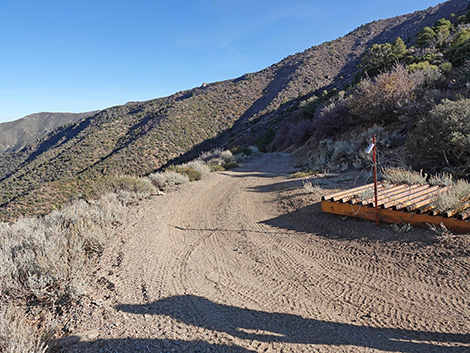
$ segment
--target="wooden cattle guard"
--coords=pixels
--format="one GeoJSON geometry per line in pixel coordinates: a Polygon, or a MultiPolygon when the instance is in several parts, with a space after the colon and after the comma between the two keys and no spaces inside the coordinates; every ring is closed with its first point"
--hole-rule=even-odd
{"type": "Polygon", "coordinates": [[[374,184],[370,184],[336,193],[322,197],[321,207],[324,212],[376,221],[378,216],[380,221],[388,223],[408,223],[416,227],[429,228],[429,223],[438,226],[442,223],[449,229],[458,233],[470,233],[470,201],[463,204],[461,208],[441,213],[434,209],[433,202],[439,194],[447,190],[446,186],[414,185],[386,185],[379,183],[377,187],[378,196],[365,200],[359,196],[368,190],[375,189],[374,184]]]}

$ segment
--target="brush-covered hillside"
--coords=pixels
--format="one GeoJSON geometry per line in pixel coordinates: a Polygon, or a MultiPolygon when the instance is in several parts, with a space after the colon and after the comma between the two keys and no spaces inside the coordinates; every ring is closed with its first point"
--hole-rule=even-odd
{"type": "MultiPolygon", "coordinates": [[[[452,0],[433,8],[364,25],[343,37],[306,50],[291,56],[259,72],[246,74],[236,79],[207,84],[163,98],[108,108],[80,121],[60,128],[16,151],[0,155],[0,220],[11,220],[22,214],[43,213],[71,198],[85,192],[90,182],[111,175],[128,174],[145,175],[170,162],[198,155],[202,150],[218,145],[232,146],[257,143],[261,149],[290,148],[294,143],[279,143],[283,131],[302,120],[313,120],[316,109],[358,82],[364,69],[363,55],[375,44],[392,43],[400,36],[409,46],[416,40],[416,36],[424,27],[431,27],[440,19],[464,14],[470,1],[452,0]]],[[[304,137],[307,144],[313,135],[304,137]]]]}
{"type": "Polygon", "coordinates": [[[39,139],[48,133],[58,128],[78,121],[97,113],[97,111],[92,112],[80,113],[53,113],[47,112],[31,114],[20,119],[13,121],[4,123],[0,123],[0,153],[7,151],[15,151],[19,150],[35,139],[39,139]]]}

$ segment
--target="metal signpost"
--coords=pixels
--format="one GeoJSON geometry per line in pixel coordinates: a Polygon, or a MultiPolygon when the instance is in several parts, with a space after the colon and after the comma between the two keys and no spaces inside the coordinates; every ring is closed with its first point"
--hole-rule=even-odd
{"type": "Polygon", "coordinates": [[[374,133],[373,137],[373,141],[372,142],[367,149],[366,152],[369,153],[373,152],[373,160],[374,180],[374,191],[375,203],[374,201],[376,214],[375,215],[375,220],[376,226],[379,226],[379,221],[378,202],[377,181],[377,170],[376,149],[376,137],[374,133]]]}

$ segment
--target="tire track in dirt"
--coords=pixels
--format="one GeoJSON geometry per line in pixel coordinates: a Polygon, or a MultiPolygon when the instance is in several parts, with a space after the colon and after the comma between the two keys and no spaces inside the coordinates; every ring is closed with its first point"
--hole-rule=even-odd
{"type": "MultiPolygon", "coordinates": [[[[125,254],[115,279],[116,289],[102,318],[91,315],[81,323],[84,328],[100,325],[101,340],[81,350],[93,352],[103,349],[126,351],[146,340],[149,352],[165,350],[168,339],[176,344],[177,352],[193,352],[195,347],[213,347],[215,351],[268,352],[427,352],[464,352],[470,349],[468,318],[470,314],[467,282],[454,283],[457,277],[431,276],[444,260],[435,265],[412,250],[402,251],[381,243],[328,238],[328,234],[319,236],[313,232],[295,231],[287,224],[267,222],[282,214],[277,205],[279,192],[292,185],[287,182],[285,173],[290,170],[291,157],[283,154],[271,155],[267,154],[235,170],[214,174],[202,181],[184,185],[177,191],[162,198],[149,201],[136,209],[123,226],[120,236],[126,244],[115,247],[109,258],[115,258],[117,252],[125,254]],[[108,320],[116,321],[120,330],[107,329],[108,320]]],[[[463,257],[444,264],[467,274],[470,268],[469,260],[463,257]]],[[[316,222],[316,214],[310,214],[312,222],[316,222]]],[[[338,224],[335,229],[341,230],[344,225],[338,224]]]]}

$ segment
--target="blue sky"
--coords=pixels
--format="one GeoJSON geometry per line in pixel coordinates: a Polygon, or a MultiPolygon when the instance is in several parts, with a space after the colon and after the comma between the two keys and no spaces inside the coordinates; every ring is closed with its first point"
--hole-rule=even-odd
{"type": "Polygon", "coordinates": [[[173,1],[143,0],[0,0],[0,122],[14,120],[31,113],[47,111],[81,112],[104,108],[132,101],[152,99],[195,87],[203,83],[235,78],[245,73],[260,70],[290,55],[326,41],[342,36],[364,23],[434,6],[442,1],[420,0],[289,0],[179,0],[173,1]]]}

